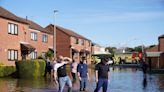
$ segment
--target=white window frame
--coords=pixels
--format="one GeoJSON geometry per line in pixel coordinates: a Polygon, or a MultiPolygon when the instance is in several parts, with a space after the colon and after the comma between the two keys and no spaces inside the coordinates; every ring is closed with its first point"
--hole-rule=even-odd
{"type": "Polygon", "coordinates": [[[43,34],[42,37],[42,42],[47,43],[48,41],[48,35],[43,34]]]}
{"type": "Polygon", "coordinates": [[[8,34],[17,35],[18,35],[18,25],[17,24],[9,23],[8,24],[8,34]]]}
{"type": "Polygon", "coordinates": [[[31,59],[36,59],[37,57],[37,53],[38,52],[34,51],[32,53],[31,51],[30,57],[31,55],[31,59]]]}
{"type": "Polygon", "coordinates": [[[13,61],[18,60],[18,50],[10,49],[8,49],[8,59],[9,61],[13,61]]]}
{"type": "Polygon", "coordinates": [[[38,36],[36,32],[31,32],[31,40],[36,41],[38,40],[38,36]]]}

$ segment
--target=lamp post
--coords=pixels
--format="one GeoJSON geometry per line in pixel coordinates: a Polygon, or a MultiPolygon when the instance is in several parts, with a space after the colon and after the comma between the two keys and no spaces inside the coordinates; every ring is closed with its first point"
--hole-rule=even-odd
{"type": "Polygon", "coordinates": [[[59,11],[55,10],[54,11],[54,58],[56,58],[56,51],[57,53],[56,46],[56,39],[57,39],[56,35],[56,31],[55,18],[55,14],[59,11]]]}

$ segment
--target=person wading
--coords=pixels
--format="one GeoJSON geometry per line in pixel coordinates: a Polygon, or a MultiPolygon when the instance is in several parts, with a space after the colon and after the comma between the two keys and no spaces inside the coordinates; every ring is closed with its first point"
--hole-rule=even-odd
{"type": "Polygon", "coordinates": [[[90,80],[89,77],[88,71],[88,67],[86,63],[85,57],[82,57],[82,59],[78,65],[77,68],[78,75],[80,82],[80,91],[86,91],[87,79],[89,81],[90,80]]]}
{"type": "Polygon", "coordinates": [[[48,57],[45,61],[46,65],[45,68],[45,72],[44,77],[47,77],[47,74],[48,72],[51,77],[51,72],[50,59],[48,57]]]}
{"type": "Polygon", "coordinates": [[[59,84],[59,91],[57,92],[63,92],[63,91],[65,84],[68,86],[68,92],[72,92],[72,83],[66,72],[66,64],[70,63],[70,62],[73,60],[67,57],[65,57],[59,56],[57,60],[57,62],[54,67],[54,80],[56,84],[59,84]],[[58,82],[57,80],[58,77],[58,82]]]}
{"type": "Polygon", "coordinates": [[[74,60],[73,59],[71,66],[71,72],[73,80],[74,83],[76,80],[76,76],[78,63],[74,60]]]}
{"type": "Polygon", "coordinates": [[[96,81],[97,85],[95,90],[93,91],[95,92],[99,92],[100,88],[103,87],[103,92],[107,92],[108,83],[109,73],[109,65],[107,64],[108,60],[109,59],[104,58],[100,60],[102,61],[95,66],[96,77],[96,81]]]}

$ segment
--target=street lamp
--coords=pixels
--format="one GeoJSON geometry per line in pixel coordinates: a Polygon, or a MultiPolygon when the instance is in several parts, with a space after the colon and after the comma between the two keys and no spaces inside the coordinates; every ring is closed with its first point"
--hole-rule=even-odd
{"type": "Polygon", "coordinates": [[[57,40],[56,34],[56,30],[55,19],[55,15],[58,11],[59,10],[54,10],[54,58],[56,58],[56,51],[57,53],[56,46],[56,38],[57,40]]]}

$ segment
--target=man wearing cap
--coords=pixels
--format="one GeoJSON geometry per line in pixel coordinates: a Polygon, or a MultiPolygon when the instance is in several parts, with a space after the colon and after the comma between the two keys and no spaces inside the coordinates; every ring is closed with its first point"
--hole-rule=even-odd
{"type": "Polygon", "coordinates": [[[85,57],[82,57],[82,60],[80,62],[77,67],[77,71],[80,82],[80,91],[86,91],[87,80],[89,80],[88,67],[86,63],[85,57]]]}
{"type": "Polygon", "coordinates": [[[109,59],[104,58],[100,60],[102,61],[95,66],[96,77],[96,81],[97,85],[96,88],[94,92],[99,92],[100,88],[103,87],[103,92],[107,92],[108,83],[109,71],[109,65],[107,64],[108,60],[109,59]]]}

